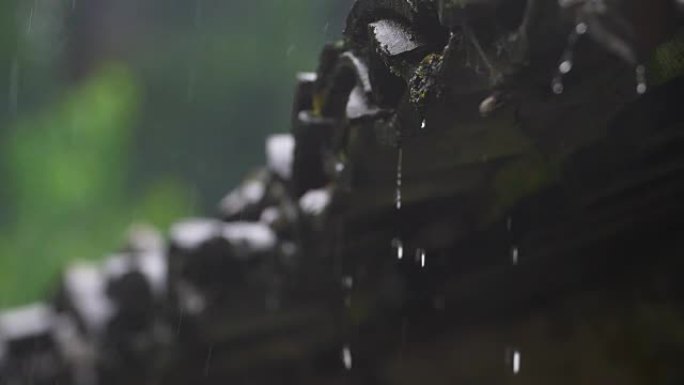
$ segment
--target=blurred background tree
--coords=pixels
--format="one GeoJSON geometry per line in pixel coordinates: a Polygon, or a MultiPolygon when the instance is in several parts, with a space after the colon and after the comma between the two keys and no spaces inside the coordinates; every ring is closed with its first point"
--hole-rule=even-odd
{"type": "Polygon", "coordinates": [[[288,130],[290,102],[295,72],[314,69],[321,45],[339,36],[351,0],[262,0],[240,1],[210,0],[6,0],[0,3],[0,74],[1,104],[0,124],[0,308],[39,299],[67,261],[99,258],[120,244],[128,224],[145,221],[165,229],[173,219],[213,210],[221,195],[238,182],[244,171],[263,162],[263,139],[268,133],[288,130]]]}

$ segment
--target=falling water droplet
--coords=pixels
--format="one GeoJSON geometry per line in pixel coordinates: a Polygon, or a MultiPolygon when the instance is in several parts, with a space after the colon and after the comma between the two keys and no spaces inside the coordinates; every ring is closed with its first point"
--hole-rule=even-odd
{"type": "Polygon", "coordinates": [[[506,227],[509,232],[512,230],[512,217],[509,216],[506,221],[506,227]]]}
{"type": "Polygon", "coordinates": [[[176,335],[180,335],[181,330],[183,322],[184,314],[184,309],[181,305],[178,309],[178,321],[176,327],[176,335]]]}
{"type": "Polygon", "coordinates": [[[345,345],[342,350],[342,359],[344,366],[346,370],[351,370],[352,366],[352,356],[350,347],[347,345],[345,345]]]}
{"type": "Polygon", "coordinates": [[[558,95],[563,93],[564,91],[564,86],[561,77],[555,77],[552,82],[551,87],[553,92],[558,95]]]}
{"type": "Polygon", "coordinates": [[[582,35],[586,33],[588,31],[588,27],[586,23],[582,22],[580,22],[575,26],[575,30],[578,35],[582,35]]]}
{"type": "Polygon", "coordinates": [[[342,280],[342,286],[346,289],[352,289],[353,287],[353,277],[349,276],[345,276],[342,280]]]}
{"type": "Polygon", "coordinates": [[[27,34],[31,34],[32,30],[32,24],[35,8],[35,0],[33,4],[31,7],[27,23],[27,34]]]}
{"type": "Polygon", "coordinates": [[[213,355],[213,351],[214,345],[210,346],[205,363],[204,371],[204,375],[206,378],[209,374],[209,371],[211,363],[212,355],[213,355]]]}
{"type": "Polygon", "coordinates": [[[9,77],[9,95],[8,110],[11,116],[16,115],[18,110],[19,94],[19,62],[17,57],[15,56],[12,62],[9,77]]]}
{"type": "Polygon", "coordinates": [[[416,251],[416,258],[419,263],[421,268],[425,268],[426,264],[426,252],[424,249],[420,248],[419,247],[416,251]]]}
{"type": "Polygon", "coordinates": [[[521,355],[520,351],[516,350],[513,351],[512,362],[512,368],[513,374],[517,375],[520,371],[521,367],[521,355]]]}
{"type": "Polygon", "coordinates": [[[637,85],[637,93],[641,95],[642,94],[644,94],[647,90],[647,86],[645,84],[641,83],[637,85]]]}
{"type": "Polygon", "coordinates": [[[340,172],[344,171],[345,167],[344,163],[340,162],[336,162],[335,167],[335,169],[337,173],[342,173],[340,172]]]}
{"type": "Polygon", "coordinates": [[[396,238],[392,240],[392,247],[397,249],[396,250],[396,255],[398,260],[402,260],[403,259],[404,251],[403,243],[400,239],[396,238]]]}
{"type": "Polygon", "coordinates": [[[635,70],[636,74],[637,87],[636,90],[639,95],[643,94],[647,91],[646,74],[646,70],[645,66],[640,64],[639,66],[638,64],[635,70]]]}
{"type": "Polygon", "coordinates": [[[518,265],[519,261],[519,249],[517,246],[513,246],[511,249],[511,258],[513,266],[518,265]]]}
{"type": "Polygon", "coordinates": [[[588,27],[585,23],[581,22],[575,25],[575,27],[569,34],[567,38],[567,44],[557,68],[557,73],[552,81],[551,86],[553,92],[558,95],[564,92],[563,76],[569,74],[572,70],[574,66],[574,50],[579,38],[587,32],[588,27]]]}
{"type": "Polygon", "coordinates": [[[559,66],[558,68],[561,74],[565,74],[569,73],[572,69],[573,65],[573,62],[570,60],[564,60],[559,66]]]}
{"type": "Polygon", "coordinates": [[[395,205],[397,210],[401,209],[402,205],[402,173],[403,153],[403,149],[399,146],[398,153],[397,165],[396,182],[395,205]]]}
{"type": "Polygon", "coordinates": [[[342,286],[345,291],[344,303],[346,307],[350,307],[352,299],[351,298],[351,291],[353,287],[354,281],[352,276],[344,276],[341,282],[342,286]]]}
{"type": "Polygon", "coordinates": [[[421,123],[421,124],[420,128],[423,129],[427,128],[426,127],[426,121],[424,118],[421,123]]]}

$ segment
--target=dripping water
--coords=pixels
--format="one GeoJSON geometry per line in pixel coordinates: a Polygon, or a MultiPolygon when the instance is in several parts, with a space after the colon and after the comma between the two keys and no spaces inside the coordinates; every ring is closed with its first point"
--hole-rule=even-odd
{"type": "Polygon", "coordinates": [[[561,57],[560,63],[558,65],[556,74],[553,79],[551,85],[552,91],[556,94],[562,94],[564,91],[563,77],[571,72],[574,66],[574,52],[576,44],[580,36],[584,35],[588,31],[588,27],[585,23],[581,22],[575,25],[575,27],[568,36],[568,41],[565,49],[561,57]]]}
{"type": "Polygon", "coordinates": [[[204,375],[206,378],[209,374],[209,373],[214,346],[212,346],[214,345],[210,346],[205,363],[204,371],[204,375]]]}
{"type": "Polygon", "coordinates": [[[423,119],[421,123],[421,124],[420,128],[423,129],[427,128],[426,127],[426,119],[423,119]]]}
{"type": "Polygon", "coordinates": [[[566,74],[570,72],[572,68],[573,63],[570,59],[563,61],[559,66],[559,70],[561,74],[566,74]]]}
{"type": "Polygon", "coordinates": [[[184,309],[182,306],[178,308],[178,319],[176,327],[176,334],[177,336],[180,335],[181,330],[183,322],[184,314],[184,309]]]}
{"type": "Polygon", "coordinates": [[[562,82],[562,77],[558,76],[557,76],[552,80],[552,84],[551,87],[553,92],[558,95],[563,93],[564,89],[563,80],[562,82]]]}
{"type": "Polygon", "coordinates": [[[511,257],[512,263],[514,266],[518,265],[519,261],[519,249],[517,246],[513,246],[511,249],[511,257]]]}
{"type": "Polygon", "coordinates": [[[350,276],[345,276],[342,280],[342,284],[344,288],[349,290],[353,288],[353,278],[350,276]]]}
{"type": "Polygon", "coordinates": [[[349,276],[344,276],[342,279],[342,286],[345,292],[344,303],[346,307],[350,307],[351,305],[351,292],[354,284],[353,277],[349,276]]]}
{"type": "Polygon", "coordinates": [[[416,251],[416,259],[418,263],[419,263],[421,268],[425,268],[426,264],[426,253],[425,249],[419,248],[416,251]]]}
{"type": "Polygon", "coordinates": [[[31,34],[32,32],[32,27],[34,14],[35,10],[36,2],[34,1],[31,7],[27,23],[27,34],[31,34]]]}
{"type": "Polygon", "coordinates": [[[639,95],[643,94],[647,91],[646,72],[645,66],[641,64],[640,64],[638,65],[637,65],[635,70],[636,74],[636,78],[637,86],[636,90],[639,95]]]}
{"type": "Polygon", "coordinates": [[[349,346],[350,345],[345,345],[342,350],[342,359],[344,366],[346,370],[351,370],[352,366],[352,357],[351,350],[349,346]]]}
{"type": "Polygon", "coordinates": [[[586,33],[588,31],[588,27],[586,23],[582,22],[579,22],[575,27],[575,31],[578,35],[582,35],[586,33]]]}
{"type": "Polygon", "coordinates": [[[520,351],[516,350],[513,351],[512,362],[512,370],[514,375],[516,375],[520,372],[521,364],[521,355],[520,351]]]}
{"type": "Polygon", "coordinates": [[[402,205],[402,171],[403,155],[403,151],[402,147],[399,147],[398,151],[396,173],[396,184],[395,201],[395,205],[397,210],[401,209],[402,205]]]}
{"type": "Polygon", "coordinates": [[[396,256],[398,260],[403,260],[404,250],[403,242],[398,238],[396,238],[392,240],[392,247],[396,249],[396,256]]]}

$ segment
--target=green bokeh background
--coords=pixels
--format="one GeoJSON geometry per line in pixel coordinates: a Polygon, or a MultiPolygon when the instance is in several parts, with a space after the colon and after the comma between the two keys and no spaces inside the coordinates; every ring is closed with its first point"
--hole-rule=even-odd
{"type": "Polygon", "coordinates": [[[121,244],[129,224],[148,222],[164,230],[173,221],[186,216],[212,213],[218,200],[251,168],[263,162],[263,139],[268,133],[288,131],[290,102],[296,71],[313,70],[322,44],[339,36],[351,0],[261,0],[239,1],[215,0],[7,0],[0,2],[0,307],[13,306],[43,298],[69,260],[102,258],[121,244]]]}

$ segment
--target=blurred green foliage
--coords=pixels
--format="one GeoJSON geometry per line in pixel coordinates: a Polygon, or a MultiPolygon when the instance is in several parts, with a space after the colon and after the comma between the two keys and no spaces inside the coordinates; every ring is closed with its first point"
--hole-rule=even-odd
{"type": "Polygon", "coordinates": [[[172,221],[191,214],[212,212],[216,202],[252,167],[263,163],[263,139],[269,133],[288,130],[292,89],[297,71],[314,70],[321,44],[338,36],[351,1],[345,0],[166,0],[26,1],[8,0],[0,2],[0,308],[41,299],[66,263],[75,259],[98,259],[120,246],[128,226],[136,222],[152,223],[164,231],[172,221]]]}
{"type": "Polygon", "coordinates": [[[64,263],[74,258],[96,258],[102,256],[105,250],[114,250],[122,241],[122,230],[130,223],[143,220],[162,226],[168,225],[169,221],[184,214],[183,204],[187,199],[180,185],[170,180],[153,183],[142,196],[129,197],[126,191],[127,165],[130,155],[132,122],[138,113],[138,92],[129,74],[123,68],[108,68],[98,73],[78,87],[67,91],[60,101],[37,113],[19,120],[11,127],[2,148],[3,163],[8,165],[8,186],[13,218],[10,224],[3,227],[0,242],[0,305],[5,306],[37,299],[64,263]]]}

